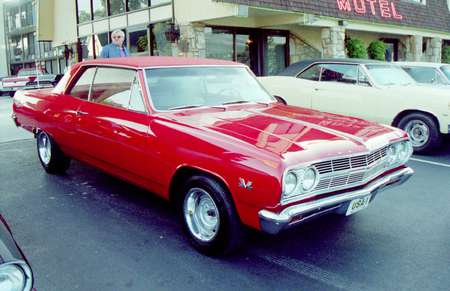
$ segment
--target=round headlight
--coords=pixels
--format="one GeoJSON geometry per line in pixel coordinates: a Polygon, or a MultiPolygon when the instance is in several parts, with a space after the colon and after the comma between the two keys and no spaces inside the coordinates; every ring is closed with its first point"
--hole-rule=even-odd
{"type": "Polygon", "coordinates": [[[288,172],[285,177],[284,180],[284,194],[288,196],[292,194],[296,188],[298,183],[298,179],[297,175],[293,172],[288,172]]]}
{"type": "Polygon", "coordinates": [[[312,190],[316,183],[317,175],[316,171],[312,168],[308,168],[304,173],[302,183],[302,187],[304,191],[308,191],[312,190]]]}
{"type": "Polygon", "coordinates": [[[0,290],[19,291],[23,291],[26,283],[26,278],[24,273],[19,266],[12,264],[0,266],[0,290]]]}
{"type": "Polygon", "coordinates": [[[395,145],[390,145],[387,150],[387,158],[389,163],[392,164],[397,162],[397,147],[396,149],[395,145]]]}
{"type": "Polygon", "coordinates": [[[398,159],[400,163],[406,163],[410,157],[413,151],[412,145],[409,141],[406,141],[399,143],[398,150],[398,159]]]}

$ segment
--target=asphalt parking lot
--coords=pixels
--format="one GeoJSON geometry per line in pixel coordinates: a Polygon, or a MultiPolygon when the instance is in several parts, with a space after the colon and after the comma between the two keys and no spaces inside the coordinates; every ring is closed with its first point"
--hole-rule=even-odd
{"type": "Polygon", "coordinates": [[[236,290],[448,290],[450,281],[450,141],[446,142],[440,151],[431,156],[414,156],[409,165],[417,172],[406,184],[396,190],[382,193],[368,209],[349,217],[327,216],[273,237],[250,231],[246,247],[232,256],[218,259],[202,256],[192,249],[183,235],[175,214],[169,204],[153,195],[83,164],[75,161],[65,176],[50,176],[42,170],[37,158],[34,140],[30,134],[14,127],[9,119],[11,98],[0,96],[0,211],[11,225],[16,239],[31,263],[36,279],[35,286],[38,291],[83,290],[236,290]]]}

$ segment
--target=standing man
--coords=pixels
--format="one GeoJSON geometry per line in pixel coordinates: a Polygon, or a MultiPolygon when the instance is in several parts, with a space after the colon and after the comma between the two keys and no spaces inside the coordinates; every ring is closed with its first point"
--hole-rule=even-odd
{"type": "Polygon", "coordinates": [[[101,52],[101,58],[108,58],[125,57],[129,56],[129,54],[127,48],[123,46],[125,35],[123,31],[121,30],[116,30],[111,33],[112,42],[108,45],[104,46],[101,52]]]}

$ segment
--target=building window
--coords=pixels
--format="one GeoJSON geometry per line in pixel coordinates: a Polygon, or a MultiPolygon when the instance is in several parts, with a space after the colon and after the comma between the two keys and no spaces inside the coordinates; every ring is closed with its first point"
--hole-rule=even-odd
{"type": "Polygon", "coordinates": [[[149,50],[148,46],[148,42],[147,29],[144,29],[130,32],[129,35],[130,50],[130,54],[134,55],[145,54],[149,50]]]}
{"type": "Polygon", "coordinates": [[[106,0],[93,0],[93,12],[94,20],[97,19],[103,18],[107,16],[107,7],[106,0]]]}
{"type": "Polygon", "coordinates": [[[125,12],[125,0],[109,0],[109,5],[110,15],[115,15],[120,14],[125,12]]]}
{"type": "Polygon", "coordinates": [[[90,4],[90,0],[77,0],[78,14],[78,22],[81,23],[87,22],[91,20],[91,13],[90,4]]]}
{"type": "Polygon", "coordinates": [[[284,36],[267,36],[266,40],[268,45],[264,51],[264,56],[265,60],[264,65],[265,66],[264,70],[265,74],[270,75],[275,75],[283,70],[286,66],[286,56],[285,49],[286,51],[287,38],[284,36]]]}
{"type": "Polygon", "coordinates": [[[209,58],[228,60],[233,60],[233,34],[225,30],[215,29],[213,33],[209,33],[205,34],[206,48],[206,57],[209,58]]]}
{"type": "Polygon", "coordinates": [[[32,3],[30,3],[32,2],[24,4],[21,8],[20,18],[21,20],[21,25],[22,27],[34,25],[33,9],[34,7],[32,3]]]}
{"type": "Polygon", "coordinates": [[[94,58],[93,45],[91,36],[87,37],[84,37],[80,38],[81,52],[81,59],[84,60],[90,59],[94,58]]]}
{"type": "Polygon", "coordinates": [[[163,4],[171,3],[171,0],[150,0],[150,2],[151,6],[155,6],[163,4]]]}
{"type": "Polygon", "coordinates": [[[148,0],[128,0],[128,11],[130,11],[142,9],[148,7],[148,0]]]}
{"type": "Polygon", "coordinates": [[[158,56],[171,56],[172,54],[172,47],[170,42],[166,39],[165,32],[167,29],[169,23],[167,22],[160,22],[162,23],[157,23],[152,25],[151,28],[151,55],[158,56]]]}
{"type": "Polygon", "coordinates": [[[23,51],[22,40],[20,36],[14,36],[10,38],[10,57],[12,61],[21,61],[23,58],[23,51]]]}

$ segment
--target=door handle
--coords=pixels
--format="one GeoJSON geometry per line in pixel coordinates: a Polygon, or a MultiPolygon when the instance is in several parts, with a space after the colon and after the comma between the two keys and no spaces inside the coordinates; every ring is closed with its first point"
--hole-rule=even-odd
{"type": "Polygon", "coordinates": [[[88,113],[83,111],[77,111],[76,115],[79,116],[89,115],[88,114],[88,113]]]}
{"type": "Polygon", "coordinates": [[[319,88],[314,88],[314,91],[319,91],[319,88]]]}

